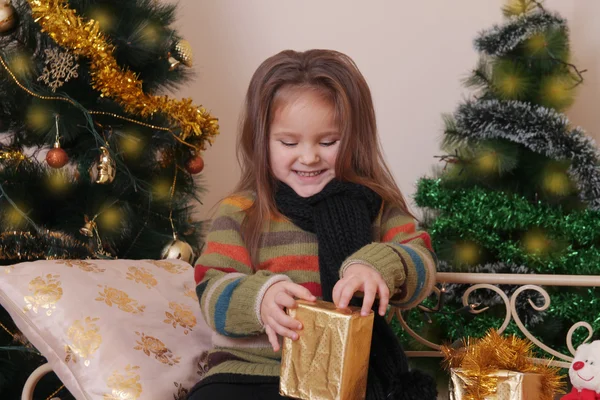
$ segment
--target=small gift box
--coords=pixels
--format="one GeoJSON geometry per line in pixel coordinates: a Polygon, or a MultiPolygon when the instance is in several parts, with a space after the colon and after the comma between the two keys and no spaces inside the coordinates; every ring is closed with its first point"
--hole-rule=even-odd
{"type": "Polygon", "coordinates": [[[564,383],[558,368],[550,366],[550,360],[544,361],[535,358],[533,351],[533,344],[526,339],[522,339],[512,335],[504,336],[494,329],[490,329],[483,338],[464,338],[462,346],[451,345],[443,345],[440,349],[444,356],[444,366],[451,373],[450,388],[450,400],[553,400],[557,394],[564,393],[564,383]]]}
{"type": "Polygon", "coordinates": [[[370,349],[374,317],[373,312],[364,317],[360,315],[360,308],[356,307],[337,309],[334,304],[322,301],[310,302],[298,300],[298,308],[287,310],[288,314],[303,324],[303,329],[298,332],[300,338],[296,341],[284,337],[283,343],[280,382],[280,395],[299,399],[322,400],[352,400],[365,399],[370,349]]]}
{"type": "Polygon", "coordinates": [[[473,396],[468,394],[467,388],[477,385],[481,385],[482,381],[494,386],[485,392],[491,393],[482,397],[477,397],[477,399],[486,400],[537,400],[542,398],[542,375],[533,373],[523,373],[506,370],[500,370],[487,374],[487,380],[482,380],[479,376],[474,376],[461,368],[451,369],[450,392],[450,400],[464,400],[473,399],[473,396]]]}

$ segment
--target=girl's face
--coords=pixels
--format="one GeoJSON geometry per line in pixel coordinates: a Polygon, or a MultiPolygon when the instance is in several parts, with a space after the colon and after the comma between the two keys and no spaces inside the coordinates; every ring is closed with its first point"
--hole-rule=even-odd
{"type": "Polygon", "coordinates": [[[285,94],[288,99],[280,106],[276,107],[269,131],[269,157],[272,173],[275,178],[287,184],[301,197],[309,197],[320,192],[335,176],[335,164],[338,152],[341,135],[335,119],[334,105],[317,92],[309,89],[293,89],[292,93],[285,94]]]}

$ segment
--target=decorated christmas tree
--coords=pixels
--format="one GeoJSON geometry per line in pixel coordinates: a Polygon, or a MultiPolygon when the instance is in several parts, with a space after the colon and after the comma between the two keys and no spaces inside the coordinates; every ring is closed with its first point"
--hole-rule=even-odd
{"type": "MultiPolygon", "coordinates": [[[[600,271],[600,168],[597,148],[581,129],[573,126],[563,113],[573,101],[575,89],[583,80],[582,72],[571,61],[567,23],[563,18],[547,10],[537,0],[509,1],[504,9],[505,22],[481,33],[475,40],[475,47],[482,57],[465,84],[475,89],[471,98],[462,103],[454,113],[446,118],[442,155],[437,177],[420,179],[415,198],[417,205],[424,209],[424,224],[432,236],[433,244],[440,259],[439,271],[527,274],[562,274],[597,275],[600,271]]],[[[595,289],[549,289],[552,301],[551,306],[544,314],[532,309],[526,294],[520,296],[517,305],[520,317],[530,331],[550,347],[566,352],[565,339],[568,330],[576,321],[585,320],[600,329],[600,293],[595,289]]],[[[490,310],[476,315],[466,312],[453,312],[462,308],[461,299],[466,286],[450,284],[444,297],[447,306],[425,323],[415,311],[409,317],[413,326],[420,326],[425,337],[436,343],[451,342],[463,337],[482,337],[489,328],[500,328],[505,315],[504,304],[496,293],[478,291],[469,299],[490,310]]],[[[541,296],[535,293],[529,296],[534,304],[541,305],[541,296]]],[[[510,296],[516,287],[504,285],[500,287],[510,296]]],[[[517,333],[516,326],[510,325],[507,333],[517,333]]],[[[575,337],[587,334],[579,330],[575,337]]]]}
{"type": "MultiPolygon", "coordinates": [[[[43,259],[75,259],[98,258],[141,259],[179,258],[191,263],[200,243],[200,225],[192,213],[201,189],[195,177],[203,168],[202,151],[206,149],[218,132],[218,121],[201,106],[194,105],[190,99],[178,100],[157,93],[175,88],[191,76],[192,56],[190,45],[170,26],[175,16],[175,7],[150,0],[12,0],[0,7],[0,266],[43,259]]],[[[3,311],[0,316],[0,398],[17,398],[26,377],[43,360],[18,332],[3,311]]],[[[49,387],[58,388],[59,384],[50,382],[49,387]]],[[[39,390],[47,395],[54,390],[39,390]]]]}

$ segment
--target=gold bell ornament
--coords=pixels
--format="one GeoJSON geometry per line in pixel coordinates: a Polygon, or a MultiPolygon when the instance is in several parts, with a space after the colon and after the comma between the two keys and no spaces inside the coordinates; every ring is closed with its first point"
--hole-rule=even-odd
{"type": "Polygon", "coordinates": [[[174,235],[173,240],[163,248],[161,255],[162,260],[171,259],[175,259],[184,261],[191,265],[194,261],[194,253],[192,248],[189,244],[184,241],[178,239],[176,235],[174,235]]]}
{"type": "Polygon", "coordinates": [[[103,184],[112,183],[115,178],[116,174],[116,164],[110,153],[106,147],[102,146],[100,149],[101,153],[97,167],[98,175],[96,181],[99,184],[103,184]]]}
{"type": "Polygon", "coordinates": [[[173,53],[169,52],[168,55],[168,60],[170,64],[170,70],[174,70],[179,64],[183,64],[187,67],[192,67],[193,63],[193,54],[191,46],[187,40],[181,39],[176,43],[175,48],[173,53]]]}
{"type": "Polygon", "coordinates": [[[79,229],[79,232],[83,235],[88,237],[92,237],[94,236],[94,232],[96,228],[96,224],[94,220],[89,220],[89,219],[86,214],[85,218],[85,222],[84,226],[79,229]]]}

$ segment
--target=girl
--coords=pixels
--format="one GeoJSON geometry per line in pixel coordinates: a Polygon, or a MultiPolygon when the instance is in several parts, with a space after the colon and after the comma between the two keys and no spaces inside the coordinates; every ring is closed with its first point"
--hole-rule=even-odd
{"type": "Polygon", "coordinates": [[[243,174],[234,194],[221,203],[207,238],[206,246],[195,268],[196,289],[203,317],[215,331],[207,376],[190,393],[190,399],[281,399],[278,390],[280,363],[280,335],[296,340],[303,323],[286,315],[284,308],[296,306],[296,299],[313,300],[320,297],[342,308],[350,304],[361,305],[364,316],[373,307],[376,312],[368,377],[367,399],[436,399],[436,391],[431,378],[408,372],[407,360],[395,336],[383,318],[390,298],[407,308],[414,307],[429,295],[434,285],[436,260],[427,234],[415,230],[414,221],[382,155],[376,131],[375,115],[370,91],[364,78],[350,58],[336,51],[312,50],[306,52],[284,51],[264,61],[251,78],[237,149],[243,174]],[[365,293],[361,301],[352,299],[357,290],[365,293]]]}

